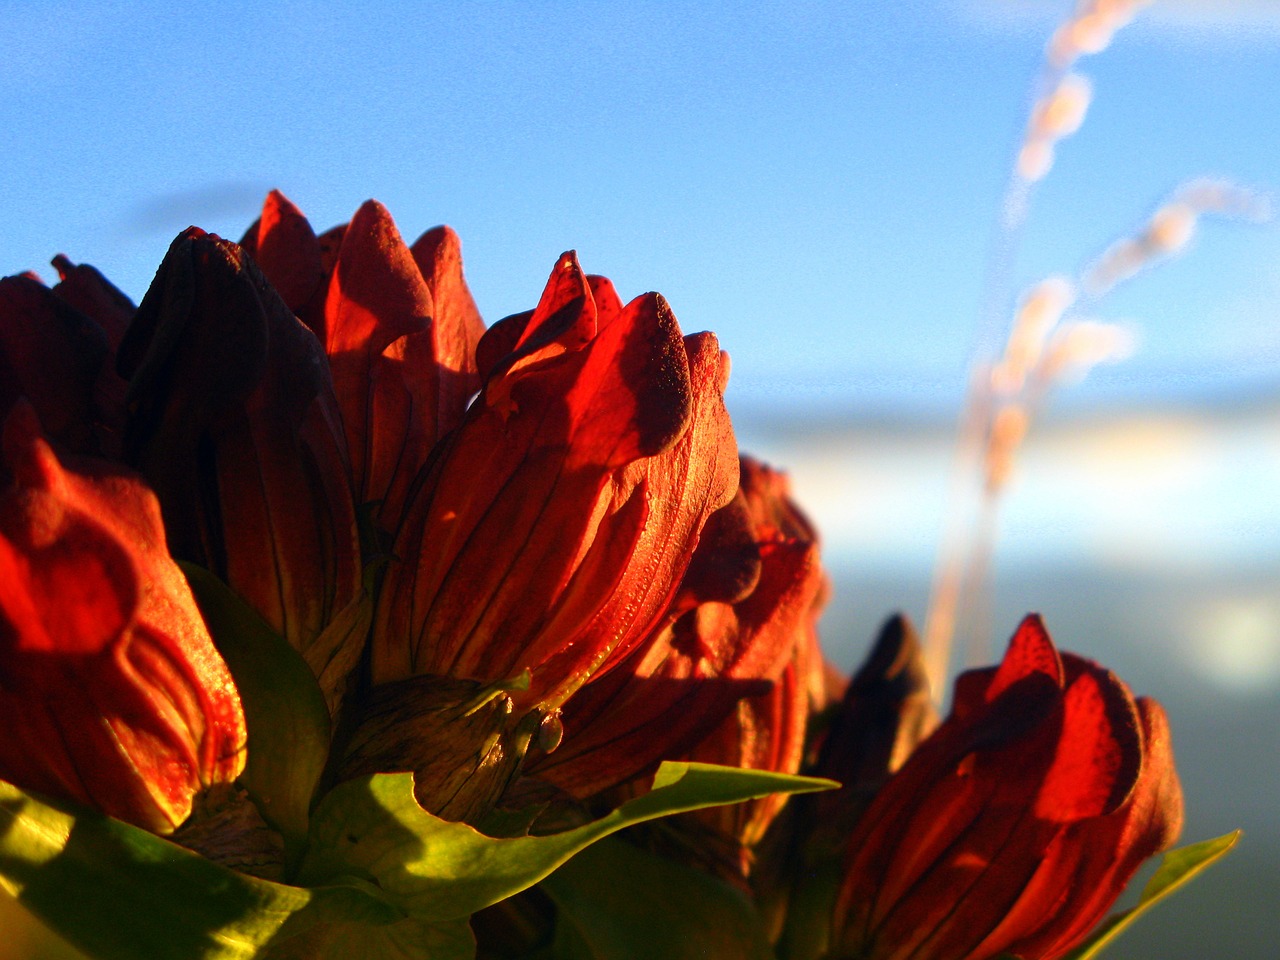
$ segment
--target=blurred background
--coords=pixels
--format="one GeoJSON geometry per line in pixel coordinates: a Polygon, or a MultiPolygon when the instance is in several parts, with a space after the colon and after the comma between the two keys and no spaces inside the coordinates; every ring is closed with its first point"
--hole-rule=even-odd
{"type": "MultiPolygon", "coordinates": [[[[735,360],[729,400],[743,447],[792,472],[797,496],[821,527],[836,590],[822,630],[832,659],[852,669],[881,620],[896,609],[923,621],[947,494],[968,363],[989,290],[991,238],[1047,41],[1073,0],[797,0],[735,3],[473,2],[430,3],[226,2],[204,9],[161,3],[0,0],[0,126],[5,132],[0,271],[56,277],[47,264],[56,252],[96,266],[137,301],[171,238],[190,223],[238,239],[270,188],[279,187],[322,229],[346,220],[368,196],[384,202],[409,240],[442,221],[461,233],[469,283],[488,322],[533,305],[559,252],[576,247],[587,270],[610,275],[625,298],[653,288],[666,294],[685,330],[714,329],[735,360]]],[[[1025,611],[1041,611],[1060,646],[1099,658],[1169,709],[1188,801],[1187,841],[1245,828],[1240,850],[1128,933],[1109,955],[1133,960],[1272,957],[1279,938],[1280,625],[1280,230],[1206,219],[1184,255],[1138,277],[1094,309],[1138,334],[1137,353],[1058,393],[1025,442],[1002,506],[994,567],[992,658],[1025,611]]],[[[1009,315],[1016,291],[1049,275],[1074,276],[1117,237],[1135,232],[1180,182],[1209,174],[1263,190],[1280,182],[1280,114],[1272,100],[1280,65],[1280,5],[1270,0],[1161,0],[1080,66],[1094,84],[1088,116],[1039,187],[996,306],[1009,315]]],[[[0,958],[47,955],[23,934],[0,941],[0,958]]],[[[12,903],[0,903],[0,929],[16,926],[12,903]]]]}

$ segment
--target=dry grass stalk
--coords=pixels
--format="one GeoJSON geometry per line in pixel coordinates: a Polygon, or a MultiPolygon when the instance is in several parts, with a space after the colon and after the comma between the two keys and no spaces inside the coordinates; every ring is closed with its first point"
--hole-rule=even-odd
{"type": "MultiPolygon", "coordinates": [[[[1080,129],[1093,95],[1088,79],[1071,70],[1082,57],[1104,51],[1116,33],[1152,0],[1080,0],[1073,14],[1059,26],[1048,43],[1035,89],[1036,95],[1005,193],[986,282],[987,294],[971,368],[973,373],[960,425],[956,457],[922,642],[927,672],[935,698],[944,690],[962,597],[972,596],[978,585],[969,584],[986,565],[994,528],[996,496],[1006,485],[1016,451],[1030,423],[1031,411],[1027,409],[1021,433],[1013,427],[1018,418],[993,390],[993,380],[1022,390],[1059,318],[1051,316],[1050,304],[1025,300],[998,360],[993,360],[997,332],[1004,323],[1021,228],[1026,219],[1034,186],[1051,170],[1057,143],[1080,129]],[[992,429],[998,418],[1006,425],[998,431],[992,429]],[[975,477],[983,477],[975,496],[975,477]]],[[[1058,363],[1072,351],[1076,358],[1086,355],[1081,341],[1089,339],[1088,328],[1056,346],[1058,363]]],[[[1052,299],[1053,290],[1041,291],[1052,299]]]]}
{"type": "Polygon", "coordinates": [[[1119,283],[1131,278],[1149,266],[1184,252],[1196,232],[1200,219],[1207,215],[1261,222],[1270,219],[1270,205],[1266,196],[1223,180],[1198,179],[1182,185],[1151,217],[1141,230],[1112,244],[1085,272],[1081,285],[1086,294],[1095,300],[1103,296],[1119,283]]]}
{"type": "Polygon", "coordinates": [[[1000,349],[993,349],[994,334],[1003,324],[1019,238],[1035,184],[1050,172],[1058,142],[1080,130],[1093,95],[1089,80],[1072,69],[1082,57],[1101,52],[1150,0],[1079,0],[1074,13],[1057,29],[1047,45],[1034,100],[1005,195],[987,281],[987,294],[965,409],[961,419],[956,459],[924,632],[924,652],[929,683],[936,696],[943,691],[957,629],[964,628],[971,662],[987,656],[988,575],[999,501],[1013,472],[1016,456],[1039,409],[1054,386],[1083,377],[1094,365],[1127,357],[1134,348],[1134,336],[1117,325],[1078,317],[1123,281],[1186,250],[1203,215],[1212,214],[1261,221],[1270,217],[1266,201],[1256,193],[1222,181],[1198,180],[1182,186],[1135,235],[1113,243],[1074,283],[1055,277],[1032,288],[1022,298],[1000,349]]]}
{"type": "Polygon", "coordinates": [[[1180,186],[1136,233],[1112,243],[1075,281],[1053,276],[1028,289],[1021,298],[999,358],[977,366],[964,428],[967,440],[977,445],[978,504],[969,517],[964,540],[953,540],[938,575],[925,638],[934,642],[929,663],[934,690],[939,688],[949,662],[951,641],[958,632],[966,638],[966,658],[971,664],[987,658],[989,577],[999,503],[1013,475],[1017,454],[1034,420],[1055,388],[1081,379],[1095,366],[1128,358],[1137,343],[1133,332],[1117,324],[1081,318],[1081,311],[1092,307],[1123,282],[1186,251],[1202,216],[1211,215],[1262,222],[1271,216],[1266,196],[1226,181],[1198,179],[1180,186]]]}

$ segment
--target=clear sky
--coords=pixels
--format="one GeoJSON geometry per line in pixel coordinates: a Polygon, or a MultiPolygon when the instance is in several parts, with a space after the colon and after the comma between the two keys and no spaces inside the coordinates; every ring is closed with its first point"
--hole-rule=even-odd
{"type": "MultiPolygon", "coordinates": [[[[191,222],[238,239],[268,188],[281,187],[321,229],[344,220],[369,196],[385,202],[410,240],[440,221],[460,230],[471,286],[488,320],[532,305],[558,252],[574,246],[589,270],[611,275],[625,295],[656,288],[667,295],[686,329],[714,328],[735,359],[734,400],[745,405],[812,400],[950,408],[958,400],[997,204],[1028,107],[1028,90],[1045,40],[1071,0],[797,0],[748,3],[650,2],[251,3],[47,2],[0,0],[0,129],[5,130],[0,271],[40,270],[57,251],[94,264],[139,299],[171,236],[191,222]]],[[[1209,173],[1264,187],[1280,182],[1280,114],[1272,102],[1280,65],[1280,16],[1271,0],[1163,0],[1081,68],[1094,80],[1095,100],[1081,133],[1067,142],[1036,200],[1016,276],[1020,284],[1077,268],[1119,234],[1133,229],[1180,180],[1209,173]]],[[[1280,231],[1211,223],[1188,257],[1136,282],[1105,311],[1142,327],[1141,354],[1097,379],[1094,389],[1167,395],[1269,374],[1279,357],[1275,305],[1280,299],[1280,231]]]]}

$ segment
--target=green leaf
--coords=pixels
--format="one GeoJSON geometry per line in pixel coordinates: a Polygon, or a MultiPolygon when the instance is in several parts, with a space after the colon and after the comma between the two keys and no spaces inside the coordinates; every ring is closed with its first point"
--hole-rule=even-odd
{"type": "Polygon", "coordinates": [[[773,960],[761,918],[743,895],[711,875],[643,851],[619,840],[606,840],[585,849],[540,884],[558,906],[556,956],[561,960],[698,960],[711,956],[719,960],[773,960]]]}
{"type": "Polygon", "coordinates": [[[1242,832],[1238,830],[1223,836],[1189,845],[1166,853],[1160,866],[1144,888],[1137,906],[1106,919],[1084,943],[1066,956],[1063,960],[1092,960],[1142,914],[1183,886],[1226,855],[1237,844],[1242,832]]]}
{"type": "Polygon", "coordinates": [[[651,792],[626,803],[607,816],[579,828],[554,835],[500,839],[485,836],[468,825],[441,820],[425,812],[413,799],[412,774],[381,774],[350,781],[332,790],[317,807],[312,819],[311,843],[300,874],[304,883],[322,883],[335,876],[356,873],[373,880],[394,903],[410,915],[423,920],[440,921],[462,918],[535,884],[588,845],[627,826],[674,813],[746,800],[780,792],[798,793],[834,788],[833,781],[701,764],[667,762],[659,770],[651,792]]]}
{"type": "Polygon", "coordinates": [[[247,960],[272,943],[304,932],[314,924],[352,922],[368,925],[394,924],[405,915],[375,888],[357,878],[337,877],[323,887],[308,890],[253,878],[220,866],[148,832],[75,805],[41,800],[0,780],[0,885],[70,942],[98,960],[247,960]]]}
{"type": "Polygon", "coordinates": [[[785,911],[785,922],[777,947],[778,956],[787,960],[820,960],[828,955],[830,945],[833,907],[843,880],[843,863],[839,859],[824,859],[817,862],[806,862],[796,877],[785,911]]]}
{"type": "Polygon", "coordinates": [[[330,733],[329,715],[321,689],[302,656],[246,603],[209,571],[182,561],[181,565],[214,641],[235,680],[245,712],[248,734],[247,765],[239,781],[254,801],[265,821],[284,836],[287,863],[294,865],[301,854],[308,832],[309,808],[328,756],[330,733]]]}

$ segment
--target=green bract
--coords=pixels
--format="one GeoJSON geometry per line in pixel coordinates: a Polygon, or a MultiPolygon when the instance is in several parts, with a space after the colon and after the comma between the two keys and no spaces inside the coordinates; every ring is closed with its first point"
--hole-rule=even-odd
{"type": "Polygon", "coordinates": [[[460,960],[474,954],[466,917],[543,879],[586,846],[625,827],[670,814],[782,792],[804,792],[832,787],[831,781],[685,763],[663,764],[649,793],[580,828],[551,836],[494,839],[466,825],[434,818],[415,804],[410,774],[377,775],[342,784],[325,797],[312,816],[309,844],[297,887],[261,880],[226,869],[153,834],[70,804],[46,802],[0,782],[0,886],[95,960],[228,960],[253,957],[345,957],[357,939],[365,956],[391,958],[426,955],[434,960],[460,960]]]}

